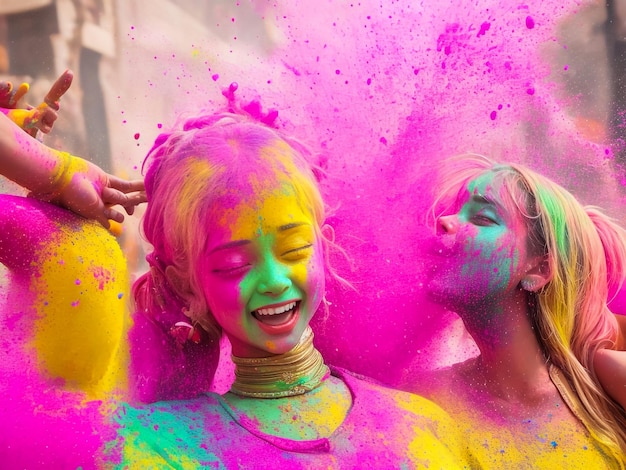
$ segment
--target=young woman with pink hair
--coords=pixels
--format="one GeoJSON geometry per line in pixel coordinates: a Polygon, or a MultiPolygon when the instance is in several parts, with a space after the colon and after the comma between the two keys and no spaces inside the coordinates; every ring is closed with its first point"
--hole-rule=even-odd
{"type": "Polygon", "coordinates": [[[468,457],[452,422],[438,406],[418,396],[388,389],[328,365],[314,346],[309,322],[323,300],[328,265],[326,255],[332,231],[325,223],[324,207],[306,148],[270,127],[245,116],[225,113],[188,119],[181,128],[160,136],[147,157],[146,188],[148,204],[143,223],[143,233],[153,249],[147,258],[151,268],[134,286],[136,312],[131,333],[131,376],[142,401],[164,400],[141,406],[122,405],[116,414],[118,441],[109,447],[121,456],[120,467],[156,467],[169,465],[182,468],[214,466],[221,468],[262,467],[315,468],[454,468],[468,466],[468,457]],[[217,340],[223,333],[231,342],[236,381],[225,395],[206,392],[214,373],[219,352],[217,340]]]}
{"type": "Polygon", "coordinates": [[[626,232],[595,207],[583,206],[564,188],[520,164],[500,164],[480,156],[466,155],[453,159],[443,172],[443,185],[432,211],[438,230],[431,249],[433,270],[428,286],[430,296],[446,308],[458,314],[480,350],[478,357],[433,373],[429,380],[414,381],[408,388],[429,396],[466,426],[473,450],[484,467],[623,468],[626,462],[626,412],[603,390],[594,366],[594,357],[599,350],[616,347],[618,327],[615,317],[606,306],[610,295],[622,286],[626,265],[626,232]]]}

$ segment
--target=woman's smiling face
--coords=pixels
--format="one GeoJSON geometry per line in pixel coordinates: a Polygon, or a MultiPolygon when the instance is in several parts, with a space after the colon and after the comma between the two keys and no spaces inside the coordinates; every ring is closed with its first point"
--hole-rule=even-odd
{"type": "Polygon", "coordinates": [[[214,209],[210,233],[200,275],[202,286],[210,311],[229,338],[235,355],[241,357],[262,357],[286,352],[296,345],[319,305],[324,293],[324,264],[314,220],[287,178],[281,178],[269,184],[264,184],[261,192],[257,186],[254,197],[238,196],[238,203],[231,209],[214,209]]]}
{"type": "Polygon", "coordinates": [[[459,311],[467,307],[496,303],[518,288],[529,259],[527,226],[523,217],[512,203],[502,203],[508,199],[504,194],[505,189],[498,184],[494,184],[494,173],[489,172],[471,181],[459,200],[460,206],[456,213],[440,217],[438,222],[439,234],[435,243],[434,255],[436,268],[429,285],[429,291],[434,298],[448,308],[459,311]]]}

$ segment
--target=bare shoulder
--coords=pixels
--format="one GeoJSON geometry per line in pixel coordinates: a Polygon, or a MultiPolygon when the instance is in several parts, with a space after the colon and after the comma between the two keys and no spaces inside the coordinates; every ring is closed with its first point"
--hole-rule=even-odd
{"type": "Polygon", "coordinates": [[[622,350],[622,351],[626,349],[626,314],[614,314],[617,321],[618,327],[618,334],[617,349],[622,350]]]}
{"type": "Polygon", "coordinates": [[[626,408],[626,351],[618,351],[606,349],[597,350],[594,360],[594,368],[600,382],[607,393],[624,408],[626,408]]]}
{"type": "Polygon", "coordinates": [[[612,374],[616,374],[619,376],[626,374],[626,351],[621,351],[606,349],[601,349],[596,352],[594,360],[594,364],[597,373],[603,372],[608,372],[612,374]]]}

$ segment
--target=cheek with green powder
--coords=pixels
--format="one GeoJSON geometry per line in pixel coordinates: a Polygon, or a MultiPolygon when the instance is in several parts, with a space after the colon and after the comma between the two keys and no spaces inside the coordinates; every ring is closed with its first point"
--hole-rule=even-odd
{"type": "Polygon", "coordinates": [[[495,238],[486,238],[478,236],[467,241],[464,261],[459,272],[461,277],[472,283],[477,291],[487,293],[505,289],[510,285],[519,261],[519,255],[513,243],[515,238],[508,234],[503,234],[495,238]]]}
{"type": "MultiPolygon", "coordinates": [[[[323,293],[323,264],[311,215],[303,208],[303,200],[296,194],[292,181],[283,177],[261,183],[255,180],[249,184],[259,191],[251,198],[239,198],[239,203],[215,214],[211,228],[202,273],[203,290],[210,312],[229,338],[236,356],[260,356],[283,353],[295,346],[318,306],[323,293]]],[[[238,194],[245,194],[249,186],[245,185],[238,194]]]]}
{"type": "Polygon", "coordinates": [[[510,244],[510,236],[505,234],[492,238],[481,235],[476,227],[469,226],[464,233],[457,234],[457,238],[453,247],[447,252],[446,256],[437,260],[436,274],[431,282],[431,288],[436,291],[443,290],[442,297],[458,297],[462,303],[483,299],[488,296],[509,287],[518,263],[518,254],[516,248],[510,244]]]}

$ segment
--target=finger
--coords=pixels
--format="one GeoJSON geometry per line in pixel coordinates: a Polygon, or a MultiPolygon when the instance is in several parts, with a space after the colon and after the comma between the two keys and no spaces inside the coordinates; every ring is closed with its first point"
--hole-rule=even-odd
{"type": "Polygon", "coordinates": [[[37,123],[37,127],[44,133],[49,133],[53,126],[58,116],[57,112],[48,107],[46,107],[43,111],[37,123]]]}
{"type": "Polygon", "coordinates": [[[11,105],[15,106],[27,93],[29,90],[29,84],[27,83],[21,83],[15,91],[13,95],[10,100],[11,105]]]}
{"type": "Polygon", "coordinates": [[[11,82],[7,81],[0,81],[0,100],[2,101],[3,107],[7,107],[10,106],[10,102],[11,94],[13,87],[11,82]]]}
{"type": "Polygon", "coordinates": [[[97,208],[92,212],[88,214],[86,212],[85,214],[81,213],[84,217],[91,218],[95,220],[101,224],[104,228],[109,229],[110,225],[109,220],[109,209],[105,206],[103,204],[99,204],[97,208]]]}
{"type": "Polygon", "coordinates": [[[108,175],[109,179],[109,187],[116,189],[125,193],[133,192],[138,191],[144,191],[145,187],[143,180],[125,180],[112,175],[108,175]]]}
{"type": "Polygon", "coordinates": [[[99,217],[96,217],[95,220],[101,224],[104,228],[108,230],[110,228],[110,224],[109,219],[103,216],[99,217]]]}
{"type": "Polygon", "coordinates": [[[104,203],[110,206],[113,205],[121,205],[125,210],[128,215],[133,215],[136,206],[142,203],[146,202],[146,196],[144,191],[127,194],[125,194],[117,190],[110,188],[104,188],[102,191],[102,199],[104,203]]]}
{"type": "Polygon", "coordinates": [[[127,205],[129,202],[129,196],[124,193],[117,190],[109,187],[102,188],[102,199],[105,204],[110,205],[127,205]]]}
{"type": "Polygon", "coordinates": [[[128,206],[133,206],[133,207],[143,203],[147,202],[146,194],[144,190],[139,192],[131,193],[124,195],[126,196],[126,200],[127,202],[121,205],[128,206]]]}
{"type": "Polygon", "coordinates": [[[112,220],[116,222],[121,223],[124,221],[124,215],[120,212],[110,207],[106,209],[104,213],[108,220],[112,220]]]}
{"type": "Polygon", "coordinates": [[[49,106],[58,111],[59,107],[58,101],[67,91],[71,85],[73,80],[73,72],[70,70],[66,70],[54,83],[45,97],[44,102],[49,106]]]}

